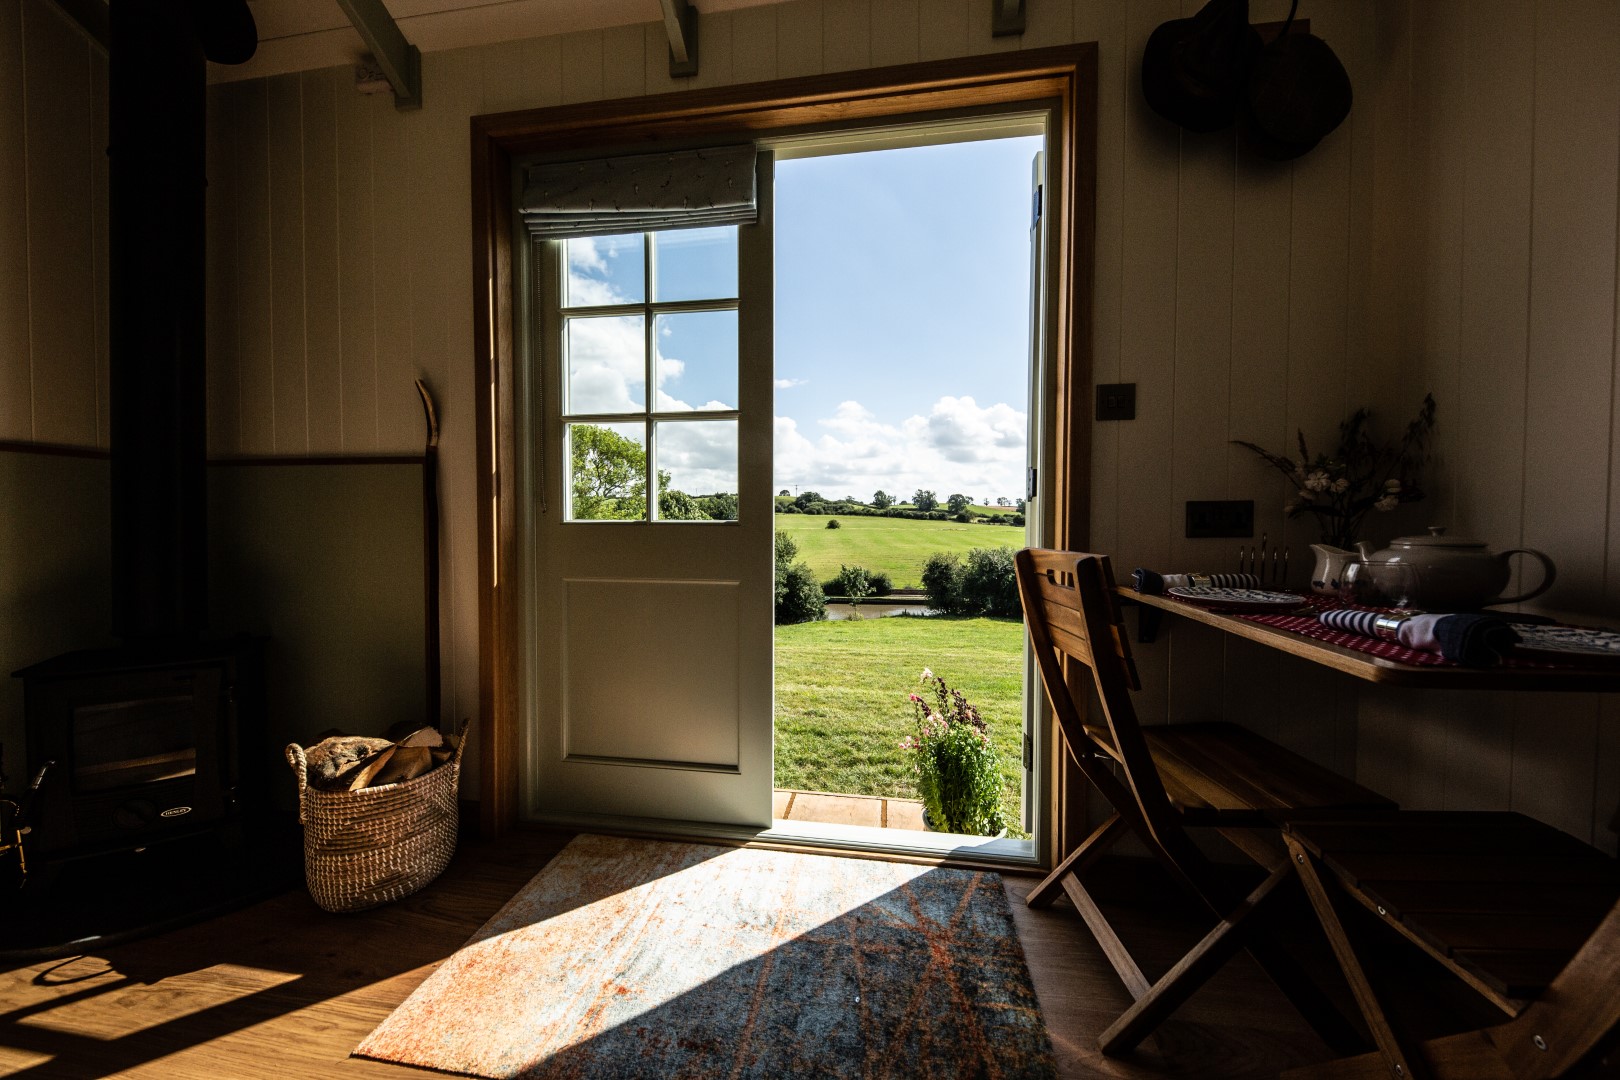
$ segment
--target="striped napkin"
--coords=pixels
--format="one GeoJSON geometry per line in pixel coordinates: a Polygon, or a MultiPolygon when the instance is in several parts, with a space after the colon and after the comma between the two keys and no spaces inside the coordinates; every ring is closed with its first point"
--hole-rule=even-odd
{"type": "MultiPolygon", "coordinates": [[[[1407,648],[1438,653],[1448,660],[1469,667],[1492,667],[1521,639],[1510,624],[1500,616],[1477,614],[1417,614],[1406,618],[1397,625],[1394,640],[1407,648]]],[[[1375,627],[1376,621],[1386,613],[1354,609],[1335,609],[1321,612],[1317,620],[1329,627],[1370,637],[1388,639],[1388,633],[1380,634],[1375,627]]]]}
{"type": "Polygon", "coordinates": [[[1134,586],[1138,592],[1148,595],[1161,595],[1169,588],[1177,587],[1204,586],[1220,588],[1260,588],[1259,578],[1255,574],[1235,573],[1198,574],[1193,573],[1161,574],[1142,568],[1135,568],[1132,573],[1134,586]]]}

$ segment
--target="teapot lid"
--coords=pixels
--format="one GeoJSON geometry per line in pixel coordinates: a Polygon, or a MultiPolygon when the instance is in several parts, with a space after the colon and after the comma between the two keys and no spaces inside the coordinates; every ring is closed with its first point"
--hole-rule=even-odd
{"type": "Polygon", "coordinates": [[[1441,526],[1431,526],[1427,528],[1430,535],[1399,537],[1391,541],[1391,547],[1453,548],[1486,549],[1486,542],[1446,535],[1446,528],[1441,526]]]}

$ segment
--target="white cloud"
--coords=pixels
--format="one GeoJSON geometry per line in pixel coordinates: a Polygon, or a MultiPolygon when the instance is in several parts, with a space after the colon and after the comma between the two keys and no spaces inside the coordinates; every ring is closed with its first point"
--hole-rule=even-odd
{"type": "Polygon", "coordinates": [[[853,492],[866,499],[879,488],[905,500],[918,488],[933,489],[941,499],[954,492],[966,493],[977,502],[1002,496],[1015,499],[1023,490],[1026,414],[1002,402],[981,408],[972,398],[944,396],[937,400],[926,415],[914,415],[896,424],[885,421],[857,401],[842,401],[831,416],[815,421],[822,434],[806,434],[792,417],[775,417],[775,474],[773,486],[815,490],[834,498],[853,492]]]}
{"type": "Polygon", "coordinates": [[[645,398],[644,342],[641,316],[613,316],[569,319],[568,324],[568,408],[571,413],[606,413],[639,410],[645,398]]]}
{"type": "Polygon", "coordinates": [[[789,389],[807,384],[810,380],[797,378],[778,378],[774,380],[774,384],[777,389],[789,389]]]}
{"type": "Polygon", "coordinates": [[[671,474],[671,487],[695,495],[738,491],[738,451],[737,424],[733,420],[660,423],[656,431],[658,468],[671,474]]]}

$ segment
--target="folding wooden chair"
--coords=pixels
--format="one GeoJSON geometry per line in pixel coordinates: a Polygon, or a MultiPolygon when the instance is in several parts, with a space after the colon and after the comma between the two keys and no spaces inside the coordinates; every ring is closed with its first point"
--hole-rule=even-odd
{"type": "Polygon", "coordinates": [[[1132,1048],[1240,948],[1246,948],[1330,1045],[1343,1054],[1366,1044],[1265,931],[1265,915],[1293,874],[1278,831],[1281,821],[1299,814],[1373,814],[1395,810],[1394,803],[1232,723],[1210,722],[1141,727],[1128,692],[1140,688],[1106,556],[1046,550],[1023,550],[1015,556],[1020,595],[1043,682],[1068,747],[1080,770],[1113,807],[1113,813],[1028,896],[1030,907],[1041,908],[1067,893],[1136,1002],[1098,1040],[1104,1054],[1121,1054],[1132,1048]],[[1148,980],[1081,881],[1081,876],[1129,829],[1218,924],[1157,982],[1148,980]],[[1266,878],[1246,896],[1234,896],[1187,833],[1189,827],[1213,829],[1265,869],[1266,878]],[[1102,715],[1088,723],[1084,704],[1066,677],[1064,658],[1090,669],[1102,715]]]}
{"type": "Polygon", "coordinates": [[[1611,1047],[1620,1022],[1620,865],[1611,857],[1549,826],[1515,813],[1407,812],[1370,821],[1290,822],[1284,835],[1303,882],[1378,1047],[1377,1052],[1292,1072],[1288,1076],[1467,1080],[1540,1080],[1568,1075],[1611,1047]],[[1513,1019],[1503,1024],[1426,1041],[1412,1039],[1386,1010],[1340,913],[1353,900],[1452,972],[1513,1019]]]}

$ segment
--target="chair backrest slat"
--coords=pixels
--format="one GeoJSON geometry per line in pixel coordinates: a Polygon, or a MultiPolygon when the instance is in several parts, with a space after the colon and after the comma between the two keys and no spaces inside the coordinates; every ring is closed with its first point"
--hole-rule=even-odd
{"type": "Polygon", "coordinates": [[[1106,556],[1027,548],[1014,558],[1019,586],[1033,647],[1046,689],[1066,738],[1077,749],[1090,741],[1082,722],[1083,704],[1074,702],[1058,653],[1090,669],[1101,708],[1130,791],[1153,837],[1178,865],[1201,859],[1179,824],[1154,764],[1130,697],[1130,690],[1139,686],[1116,596],[1111,566],[1106,556]]]}

